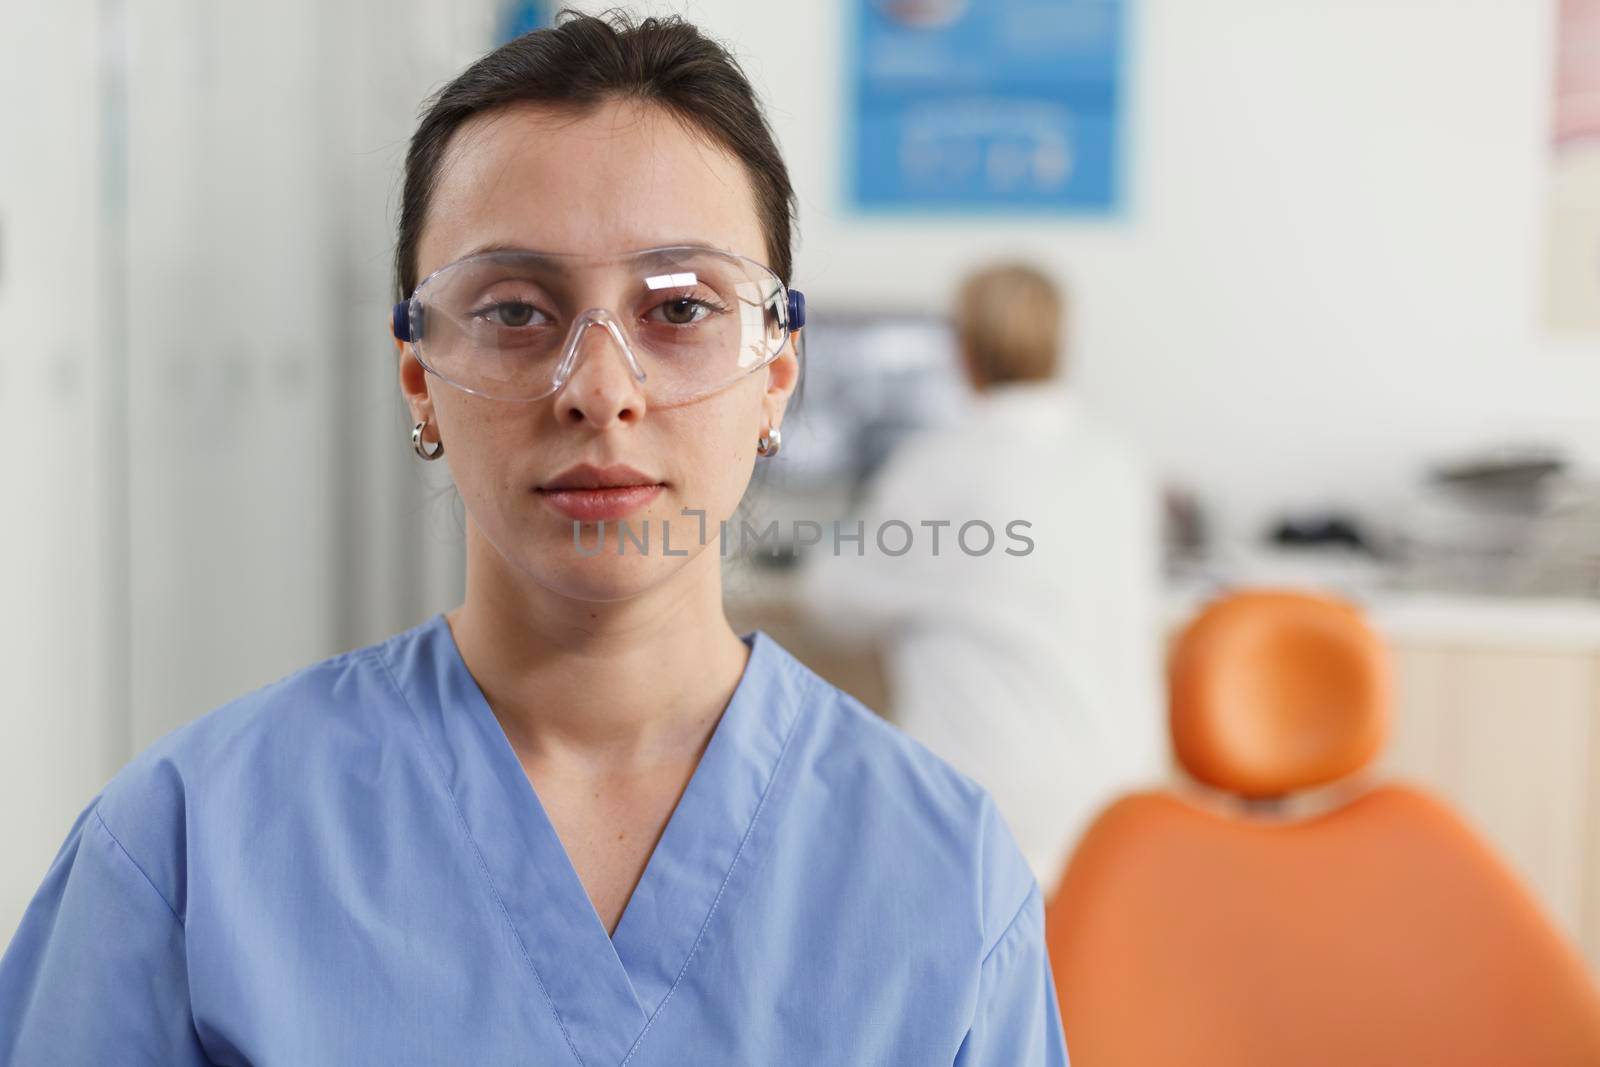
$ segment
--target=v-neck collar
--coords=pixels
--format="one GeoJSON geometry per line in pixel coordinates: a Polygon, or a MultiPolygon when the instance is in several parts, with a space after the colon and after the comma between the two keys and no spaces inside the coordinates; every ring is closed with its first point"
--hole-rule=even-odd
{"type": "Polygon", "coordinates": [[[742,637],[751,650],[744,672],[613,933],[609,937],[507,737],[462,658],[442,612],[389,644],[391,665],[442,772],[467,837],[542,992],[578,1061],[591,1067],[623,1063],[684,972],[717,909],[730,906],[722,897],[735,864],[757,859],[743,852],[800,708],[804,683],[798,663],[760,629],[742,637]]]}

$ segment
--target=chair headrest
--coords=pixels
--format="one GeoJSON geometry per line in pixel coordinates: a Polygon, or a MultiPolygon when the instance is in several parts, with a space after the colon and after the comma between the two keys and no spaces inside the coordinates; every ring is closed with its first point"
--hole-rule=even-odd
{"type": "Polygon", "coordinates": [[[1170,726],[1176,755],[1186,772],[1206,784],[1251,798],[1273,797],[1327,783],[1360,769],[1380,751],[1387,731],[1390,696],[1388,659],[1381,641],[1354,604],[1332,596],[1287,590],[1257,589],[1232,592],[1208,604],[1180,635],[1169,659],[1170,726]]]}

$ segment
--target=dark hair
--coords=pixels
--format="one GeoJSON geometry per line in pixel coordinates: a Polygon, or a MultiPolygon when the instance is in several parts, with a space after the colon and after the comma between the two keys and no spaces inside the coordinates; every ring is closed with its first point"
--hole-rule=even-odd
{"type": "Polygon", "coordinates": [[[408,298],[418,281],[417,249],[443,156],[454,133],[473,116],[518,102],[549,104],[584,111],[619,96],[658,104],[740,160],[748,174],[768,247],[769,265],[787,286],[792,275],[792,231],[795,201],[788,171],[747,77],[727,50],[676,15],[637,22],[620,10],[593,17],[564,8],[554,27],[526,33],[483,56],[431,98],[407,152],[395,261],[398,298],[408,298]]]}

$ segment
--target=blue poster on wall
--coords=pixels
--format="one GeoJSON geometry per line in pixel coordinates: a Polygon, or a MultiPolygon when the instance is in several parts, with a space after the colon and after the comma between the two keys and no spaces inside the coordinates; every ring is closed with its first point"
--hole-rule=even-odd
{"type": "Polygon", "coordinates": [[[506,0],[499,8],[497,31],[497,43],[506,43],[526,33],[551,25],[551,13],[545,0],[506,0]]]}
{"type": "Polygon", "coordinates": [[[1123,144],[1122,87],[1126,31],[1125,0],[856,0],[849,185],[854,207],[866,211],[1032,212],[1111,213],[1119,204],[1123,144]]]}

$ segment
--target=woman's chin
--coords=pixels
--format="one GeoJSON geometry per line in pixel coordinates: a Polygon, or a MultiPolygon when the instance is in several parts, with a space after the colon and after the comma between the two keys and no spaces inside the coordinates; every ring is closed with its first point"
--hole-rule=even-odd
{"type": "Polygon", "coordinates": [[[616,553],[613,547],[606,551],[587,557],[573,552],[571,558],[564,560],[561,568],[553,573],[547,568],[546,588],[572,599],[597,602],[612,602],[630,599],[655,588],[682,569],[688,557],[616,553]]]}

